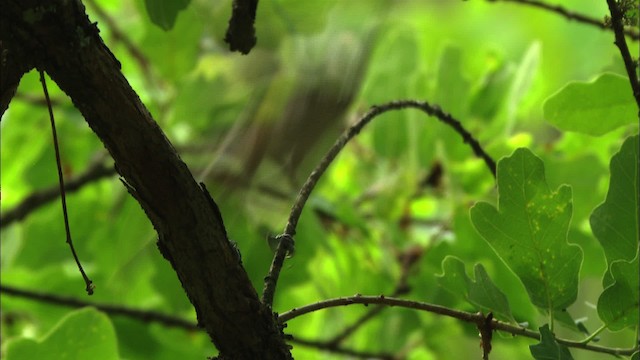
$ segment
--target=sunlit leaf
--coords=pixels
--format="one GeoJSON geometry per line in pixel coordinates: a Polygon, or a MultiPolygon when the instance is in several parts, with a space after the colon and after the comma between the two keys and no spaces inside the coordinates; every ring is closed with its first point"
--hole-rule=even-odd
{"type": "Polygon", "coordinates": [[[544,326],[539,328],[541,336],[541,340],[539,344],[531,345],[530,348],[531,353],[536,360],[572,360],[573,358],[567,347],[558,343],[555,338],[554,334],[550,331],[549,327],[546,323],[544,326]]]}
{"type": "Polygon", "coordinates": [[[545,118],[555,126],[562,130],[579,132],[591,135],[602,135],[618,127],[637,121],[637,106],[629,89],[629,82],[626,78],[612,74],[603,74],[594,81],[586,83],[582,82],[574,82],[570,83],[547,99],[543,108],[545,118]]]}
{"type": "Polygon", "coordinates": [[[533,304],[548,311],[565,308],[573,303],[577,297],[578,274],[582,259],[582,251],[578,246],[567,243],[567,233],[572,212],[571,189],[567,186],[561,186],[557,191],[551,191],[546,183],[543,162],[527,149],[519,149],[511,156],[503,159],[499,162],[497,179],[499,193],[498,208],[484,202],[477,203],[471,210],[471,220],[480,234],[493,248],[502,259],[522,281],[533,304]]]}

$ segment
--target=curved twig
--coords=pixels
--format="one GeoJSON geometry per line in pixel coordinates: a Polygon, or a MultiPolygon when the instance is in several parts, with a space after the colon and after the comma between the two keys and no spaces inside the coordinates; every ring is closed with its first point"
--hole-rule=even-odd
{"type": "Polygon", "coordinates": [[[286,243],[281,240],[274,256],[269,272],[265,279],[262,301],[267,307],[272,305],[278,278],[286,255],[293,247],[293,238],[296,232],[297,224],[305,204],[318,181],[331,163],[348,142],[360,132],[364,126],[376,117],[388,111],[414,108],[422,111],[430,116],[434,116],[439,120],[450,126],[462,136],[464,142],[469,144],[473,150],[475,155],[482,158],[495,178],[496,172],[496,163],[484,150],[476,139],[463,127],[461,123],[449,114],[442,111],[438,106],[415,100],[400,100],[372,107],[361,119],[345,131],[334,144],[311,173],[302,187],[292,207],[286,227],[279,239],[287,239],[286,243]]]}

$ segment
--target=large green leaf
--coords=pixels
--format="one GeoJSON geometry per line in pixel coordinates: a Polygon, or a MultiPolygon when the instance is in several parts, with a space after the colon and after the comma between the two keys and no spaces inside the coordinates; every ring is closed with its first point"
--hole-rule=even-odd
{"type": "Polygon", "coordinates": [[[570,83],[556,93],[550,96],[545,102],[543,108],[545,118],[551,123],[562,130],[579,132],[597,136],[602,135],[618,127],[637,121],[637,108],[630,90],[627,78],[612,74],[603,74],[594,81],[586,83],[582,82],[574,82],[570,83]]]}
{"type": "Polygon", "coordinates": [[[611,178],[609,188],[605,201],[592,212],[590,222],[593,233],[599,241],[604,249],[608,264],[618,260],[631,260],[636,253],[638,234],[637,210],[638,206],[637,168],[638,148],[638,135],[626,139],[620,150],[613,156],[610,163],[611,178]]]}
{"type": "Polygon", "coordinates": [[[603,280],[605,289],[598,300],[598,313],[600,317],[607,325],[610,330],[620,330],[629,326],[637,326],[638,322],[639,282],[639,270],[637,249],[638,229],[638,183],[637,172],[638,150],[638,135],[627,138],[618,152],[613,156],[610,163],[611,178],[606,200],[593,211],[590,219],[592,230],[604,249],[609,268],[603,280]]]}
{"type": "Polygon", "coordinates": [[[87,359],[104,360],[119,359],[115,332],[110,320],[106,315],[93,308],[84,308],[70,313],[60,321],[54,329],[40,341],[28,339],[18,339],[7,344],[6,355],[7,360],[23,360],[37,359],[44,360],[87,359]]]}
{"type": "Polygon", "coordinates": [[[539,344],[531,345],[530,348],[531,353],[536,360],[572,360],[573,358],[567,347],[558,343],[555,338],[554,334],[550,330],[548,324],[543,325],[545,326],[539,328],[541,336],[541,340],[539,344]]]}
{"type": "Polygon", "coordinates": [[[167,32],[172,29],[175,23],[178,13],[189,5],[190,0],[145,0],[145,6],[148,14],[152,22],[167,32]]]}
{"type": "Polygon", "coordinates": [[[481,264],[475,264],[474,269],[475,279],[471,279],[466,273],[464,263],[459,258],[452,256],[447,256],[442,263],[443,274],[438,276],[438,283],[443,287],[455,295],[463,296],[466,301],[485,313],[492,312],[497,318],[515,322],[510,309],[507,297],[492,281],[484,268],[481,264]]]}
{"type": "Polygon", "coordinates": [[[527,149],[517,149],[513,155],[499,161],[497,177],[499,193],[498,209],[487,203],[479,202],[471,210],[471,219],[478,232],[493,248],[502,259],[522,281],[533,304],[549,312],[565,308],[574,302],[577,295],[578,275],[582,259],[582,251],[577,245],[567,244],[567,234],[572,211],[572,197],[570,187],[562,185],[557,191],[551,191],[546,183],[543,162],[527,149]]]}

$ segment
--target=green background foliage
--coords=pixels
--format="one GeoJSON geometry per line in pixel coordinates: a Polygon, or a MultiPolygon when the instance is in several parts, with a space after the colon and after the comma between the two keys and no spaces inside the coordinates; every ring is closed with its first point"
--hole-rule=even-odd
{"type": "MultiPolygon", "coordinates": [[[[522,5],[476,1],[261,1],[257,17],[257,45],[247,57],[229,52],[222,41],[231,10],[231,1],[155,1],[87,0],[87,11],[121,64],[125,75],[199,181],[204,181],[220,207],[229,236],[238,243],[244,266],[259,291],[273,255],[266,238],[281,232],[299,185],[340,132],[373,105],[406,98],[430,101],[460,120],[498,162],[498,182],[453,130],[415,110],[388,112],[375,120],[342,152],[323,177],[303,213],[296,234],[296,254],[285,263],[273,308],[279,312],[328,298],[361,294],[392,294],[400,288],[403,297],[468,311],[493,311],[498,319],[542,331],[543,342],[495,334],[491,359],[566,358],[552,335],[577,341],[606,324],[598,345],[627,348],[633,345],[638,323],[637,184],[638,115],[612,33],[522,5]]],[[[97,290],[89,299],[66,244],[59,202],[49,203],[18,222],[2,228],[0,263],[3,284],[109,304],[156,311],[195,321],[195,314],[173,270],[157,251],[155,232],[142,211],[116,177],[106,177],[68,196],[70,222],[76,249],[97,290]]],[[[202,359],[217,353],[205,334],[115,316],[109,317],[93,309],[73,310],[2,294],[2,354],[9,359],[29,359],[44,351],[65,351],[58,338],[87,345],[70,346],[79,352],[98,346],[104,359],[202,359]]],[[[31,72],[22,79],[18,93],[1,122],[2,212],[6,213],[32,192],[57,185],[53,148],[37,73],[31,72]]],[[[427,313],[389,307],[343,342],[345,347],[372,352],[405,353],[408,359],[480,358],[476,326],[427,313]]],[[[83,173],[94,161],[110,162],[102,146],[68,99],[50,80],[66,178],[83,173]]],[[[348,307],[324,310],[291,321],[285,331],[303,339],[326,341],[354,322],[370,308],[348,307]]],[[[606,3],[569,0],[562,5],[601,20],[607,13],[606,3]]],[[[293,355],[300,359],[348,358],[294,343],[293,355]]],[[[600,359],[605,355],[571,349],[574,360],[600,359]]],[[[633,55],[638,53],[638,42],[630,42],[633,55]]]]}

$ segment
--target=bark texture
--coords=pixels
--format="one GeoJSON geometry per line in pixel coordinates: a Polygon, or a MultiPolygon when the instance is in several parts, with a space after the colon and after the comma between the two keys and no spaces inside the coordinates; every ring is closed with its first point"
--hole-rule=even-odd
{"type": "Polygon", "coordinates": [[[291,355],[270,309],[262,305],[227,237],[219,210],[207,192],[199,186],[164,134],[121,73],[119,63],[100,38],[97,25],[90,22],[80,0],[1,0],[0,5],[0,112],[6,110],[22,75],[32,69],[44,70],[71,99],[112,156],[127,188],[140,203],[159,235],[158,246],[164,257],[171,263],[196,311],[200,326],[204,327],[219,351],[221,359],[290,359],[291,355]]]}

